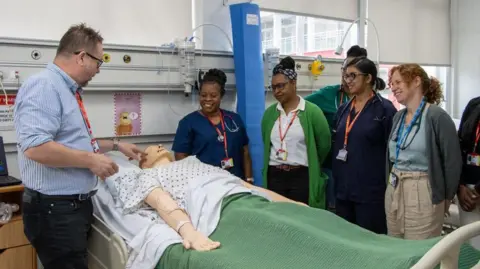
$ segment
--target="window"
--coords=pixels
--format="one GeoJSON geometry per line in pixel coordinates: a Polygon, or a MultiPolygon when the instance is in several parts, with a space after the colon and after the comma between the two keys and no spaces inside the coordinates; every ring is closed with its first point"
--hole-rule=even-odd
{"type": "Polygon", "coordinates": [[[310,17],[300,16],[282,13],[265,12],[261,11],[262,31],[262,40],[263,50],[275,47],[280,49],[280,54],[287,55],[315,56],[320,55],[325,58],[344,58],[346,52],[351,45],[356,44],[357,28],[352,27],[344,42],[344,55],[335,55],[335,51],[351,23],[347,22],[310,17]]]}
{"type": "MultiPolygon", "coordinates": [[[[448,86],[448,77],[449,67],[435,66],[421,66],[426,71],[429,76],[432,76],[438,79],[442,85],[444,100],[440,105],[442,108],[446,109],[447,96],[448,86]]],[[[380,92],[382,96],[388,99],[393,102],[393,103],[398,109],[402,107],[396,100],[391,91],[388,87],[388,74],[390,70],[394,65],[380,65],[379,76],[384,80],[387,85],[387,89],[380,92]]]]}

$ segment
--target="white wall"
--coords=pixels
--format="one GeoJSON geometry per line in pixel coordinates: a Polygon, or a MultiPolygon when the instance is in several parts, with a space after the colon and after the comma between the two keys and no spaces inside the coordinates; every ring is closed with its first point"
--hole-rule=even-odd
{"type": "Polygon", "coordinates": [[[454,102],[452,105],[453,117],[460,118],[469,100],[480,95],[480,52],[479,48],[480,36],[480,28],[478,24],[478,14],[480,14],[480,1],[476,0],[451,0],[452,22],[452,47],[453,91],[452,91],[454,102]]]}
{"type": "Polygon", "coordinates": [[[14,37],[55,40],[59,40],[70,25],[84,22],[101,31],[106,43],[121,44],[158,46],[171,41],[177,37],[185,37],[192,34],[191,0],[178,0],[174,1],[162,0],[85,0],[81,1],[55,0],[42,1],[30,0],[16,0],[14,1],[1,1],[0,8],[1,12],[0,21],[0,37],[14,37]]]}

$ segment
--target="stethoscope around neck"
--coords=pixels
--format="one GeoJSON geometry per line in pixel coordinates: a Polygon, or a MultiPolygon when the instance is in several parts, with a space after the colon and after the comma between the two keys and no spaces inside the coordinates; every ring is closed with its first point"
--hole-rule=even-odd
{"type": "MultiPolygon", "coordinates": [[[[239,130],[239,128],[237,124],[234,119],[230,115],[226,115],[223,111],[220,111],[221,115],[223,118],[224,123],[226,131],[227,130],[231,133],[238,132],[239,130]],[[232,126],[229,126],[229,122],[224,119],[229,118],[232,126]]],[[[208,119],[208,117],[200,110],[199,109],[199,113],[208,119]]]]}
{"type": "MultiPolygon", "coordinates": [[[[341,121],[340,120],[344,115],[345,113],[351,105],[351,103],[355,97],[355,96],[348,100],[347,105],[345,105],[340,113],[338,118],[337,121],[335,129],[338,129],[338,127],[341,121]]],[[[378,101],[383,102],[379,95],[375,90],[374,93],[374,99],[375,97],[378,101]]],[[[337,97],[336,100],[337,102],[337,97]]]]}

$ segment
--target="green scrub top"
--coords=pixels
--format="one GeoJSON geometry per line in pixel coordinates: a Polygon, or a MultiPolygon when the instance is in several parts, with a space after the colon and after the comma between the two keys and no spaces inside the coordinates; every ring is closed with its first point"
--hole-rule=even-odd
{"type": "Polygon", "coordinates": [[[317,105],[323,112],[327,120],[331,130],[333,129],[334,122],[333,121],[338,109],[341,105],[349,101],[349,97],[341,91],[341,85],[331,85],[322,88],[319,90],[305,97],[305,99],[317,105]]]}

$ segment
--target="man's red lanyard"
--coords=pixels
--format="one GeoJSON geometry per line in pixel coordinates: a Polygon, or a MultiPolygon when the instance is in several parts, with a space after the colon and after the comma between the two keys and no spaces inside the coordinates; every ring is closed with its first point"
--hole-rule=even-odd
{"type": "Polygon", "coordinates": [[[472,153],[475,153],[476,152],[478,143],[480,139],[480,120],[477,124],[476,132],[476,136],[474,146],[472,153]]]}
{"type": "Polygon", "coordinates": [[[222,137],[223,139],[224,140],[219,142],[223,142],[225,154],[227,159],[228,157],[228,152],[227,135],[225,127],[224,117],[222,112],[220,112],[220,120],[222,128],[222,130],[221,130],[213,123],[209,117],[205,116],[208,120],[212,126],[216,131],[218,135],[219,140],[221,140],[222,137]]]}
{"type": "MultiPolygon", "coordinates": [[[[351,115],[352,111],[355,106],[356,102],[356,99],[354,98],[351,103],[351,105],[347,118],[346,122],[346,126],[344,140],[344,149],[346,149],[348,144],[348,138],[352,128],[359,116],[363,110],[365,108],[366,104],[364,106],[356,115],[353,120],[352,122],[351,119],[351,115]]],[[[373,93],[372,96],[369,98],[373,97],[373,93]]]]}
{"type": "Polygon", "coordinates": [[[292,125],[297,115],[298,111],[297,109],[294,114],[291,120],[286,129],[284,134],[282,134],[281,114],[278,118],[279,124],[278,123],[279,128],[279,134],[282,147],[283,150],[283,142],[285,138],[288,131],[292,125]]]}
{"type": "Polygon", "coordinates": [[[95,153],[98,153],[100,149],[99,148],[98,142],[96,140],[93,135],[90,123],[84,106],[82,98],[79,92],[77,90],[75,94],[84,122],[91,139],[91,144],[95,153]]]}

